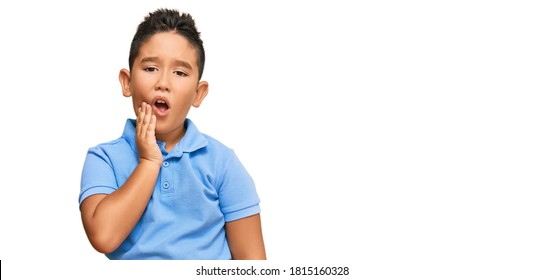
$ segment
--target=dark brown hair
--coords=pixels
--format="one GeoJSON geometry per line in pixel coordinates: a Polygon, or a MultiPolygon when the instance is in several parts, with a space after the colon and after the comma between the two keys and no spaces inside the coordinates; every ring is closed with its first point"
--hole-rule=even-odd
{"type": "Polygon", "coordinates": [[[131,43],[129,58],[129,69],[132,70],[132,66],[142,44],[146,42],[152,35],[162,32],[174,31],[188,40],[195,49],[197,50],[198,58],[197,64],[199,69],[199,81],[201,78],[203,73],[205,60],[205,54],[202,40],[191,15],[186,13],[180,13],[176,10],[170,9],[159,9],[146,16],[145,19],[139,25],[131,43]]]}

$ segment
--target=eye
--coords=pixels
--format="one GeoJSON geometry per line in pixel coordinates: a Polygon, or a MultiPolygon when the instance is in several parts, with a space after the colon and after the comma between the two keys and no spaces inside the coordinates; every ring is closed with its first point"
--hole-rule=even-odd
{"type": "Polygon", "coordinates": [[[187,76],[187,74],[185,72],[181,71],[174,71],[173,73],[179,76],[187,76]]]}
{"type": "Polygon", "coordinates": [[[145,67],[144,70],[144,71],[149,72],[153,72],[158,71],[158,68],[151,66],[147,66],[149,67],[145,67]]]}

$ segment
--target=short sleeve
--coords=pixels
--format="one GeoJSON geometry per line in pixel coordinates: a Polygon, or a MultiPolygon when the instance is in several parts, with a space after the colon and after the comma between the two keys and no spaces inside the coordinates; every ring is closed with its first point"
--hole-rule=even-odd
{"type": "Polygon", "coordinates": [[[110,194],[118,188],[112,166],[111,162],[105,152],[99,148],[96,147],[89,149],[84,163],[81,180],[81,188],[79,198],[79,202],[80,204],[88,197],[95,194],[110,194]]]}
{"type": "Polygon", "coordinates": [[[253,180],[233,151],[229,150],[228,156],[223,167],[223,171],[219,181],[219,186],[218,191],[220,208],[224,215],[226,223],[243,218],[260,213],[260,200],[256,191],[255,185],[253,180]]]}

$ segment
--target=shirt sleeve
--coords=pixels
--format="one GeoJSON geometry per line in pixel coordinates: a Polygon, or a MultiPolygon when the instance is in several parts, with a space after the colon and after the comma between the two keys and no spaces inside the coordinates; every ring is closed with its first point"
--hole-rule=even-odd
{"type": "Polygon", "coordinates": [[[112,166],[108,156],[103,150],[97,147],[89,148],[84,164],[81,180],[81,188],[79,198],[79,204],[81,204],[86,198],[95,194],[110,194],[118,188],[112,166]]]}
{"type": "Polygon", "coordinates": [[[253,180],[249,174],[235,154],[231,149],[223,168],[224,169],[219,181],[219,187],[218,191],[220,208],[224,215],[226,223],[228,222],[236,220],[260,213],[260,200],[256,191],[255,185],[253,180]]]}

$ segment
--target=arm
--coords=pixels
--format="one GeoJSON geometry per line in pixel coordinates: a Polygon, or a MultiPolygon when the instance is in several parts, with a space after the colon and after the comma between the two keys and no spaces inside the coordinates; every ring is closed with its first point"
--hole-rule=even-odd
{"type": "Polygon", "coordinates": [[[139,157],[139,163],[127,180],[119,189],[109,195],[99,194],[91,196],[84,200],[81,205],[81,215],[84,227],[89,240],[96,250],[103,253],[109,253],[113,251],[125,240],[139,220],[147,205],[153,191],[159,172],[162,161],[162,154],[156,143],[155,134],[156,117],[152,113],[151,106],[143,103],[139,110],[136,128],[136,139],[139,157]]]}
{"type": "Polygon", "coordinates": [[[262,233],[261,225],[260,214],[255,215],[230,222],[227,222],[225,226],[227,239],[233,259],[238,260],[266,260],[266,255],[262,233]]]}

